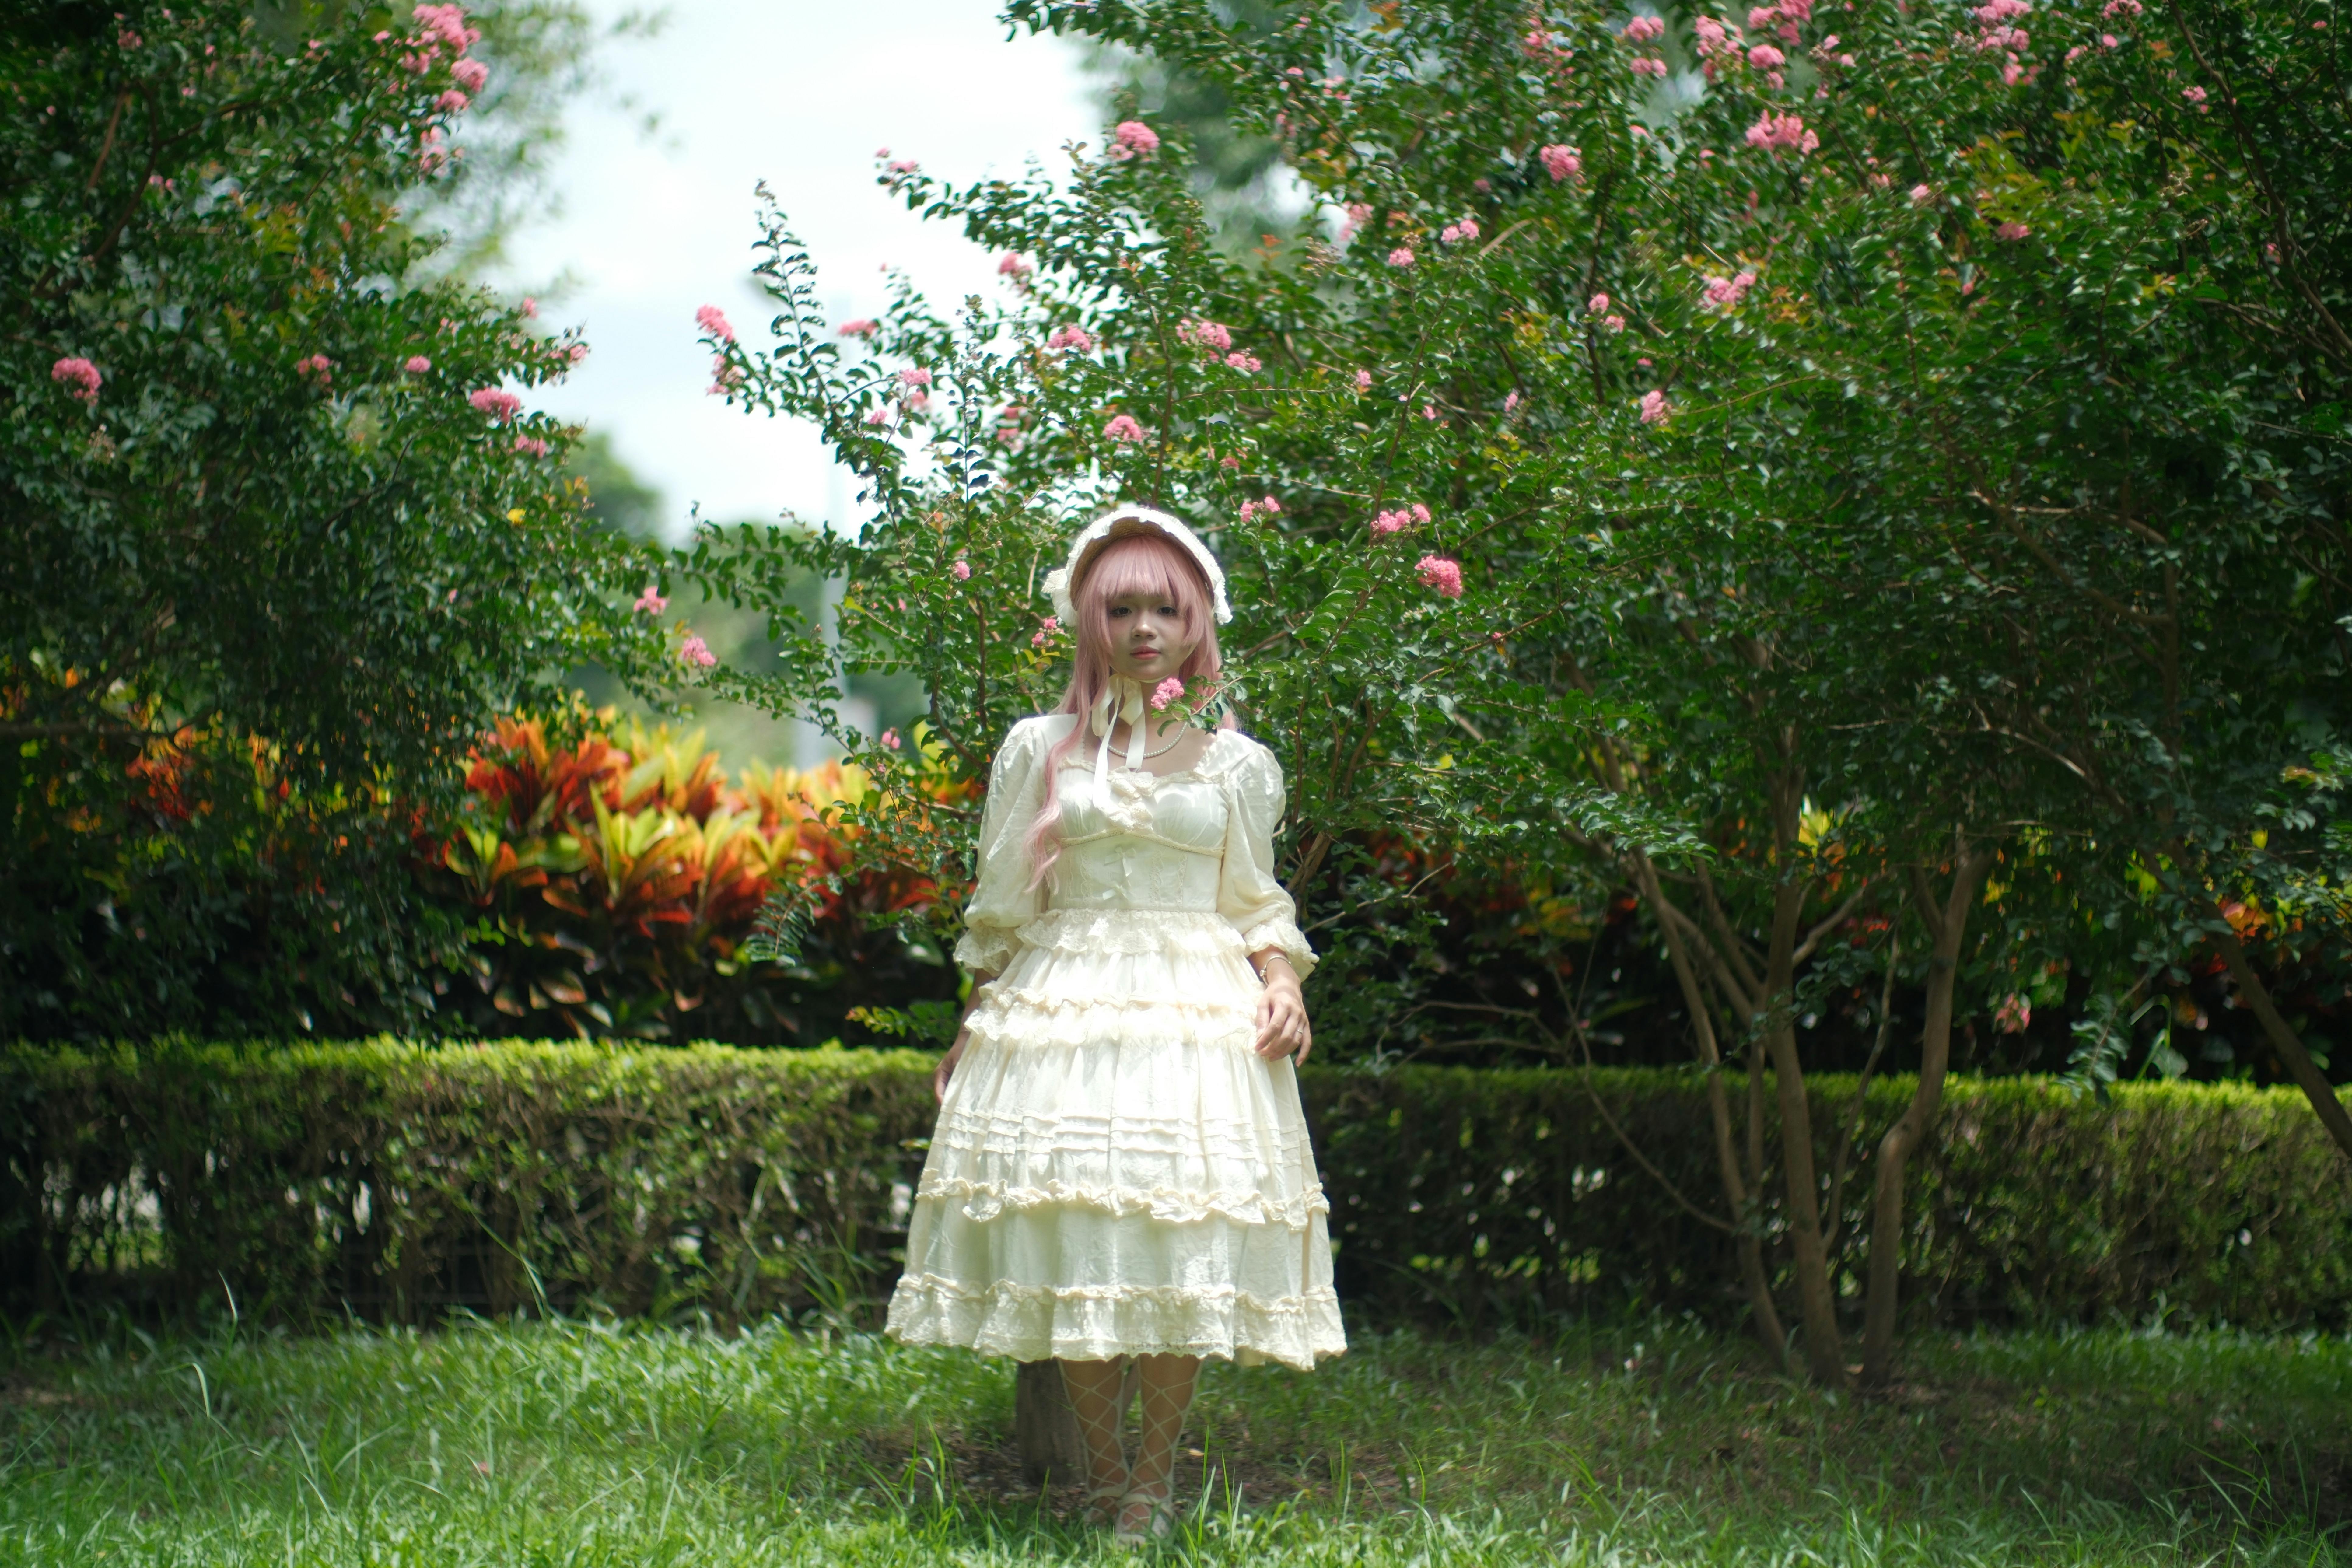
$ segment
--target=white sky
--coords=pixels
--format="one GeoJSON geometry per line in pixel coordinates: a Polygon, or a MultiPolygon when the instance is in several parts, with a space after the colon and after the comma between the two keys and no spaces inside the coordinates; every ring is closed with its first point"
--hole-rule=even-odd
{"type": "MultiPolygon", "coordinates": [[[[903,268],[944,310],[967,293],[996,287],[992,261],[949,225],[919,222],[872,182],[879,146],[961,183],[991,172],[1015,175],[1032,153],[1055,167],[1066,139],[1098,140],[1100,128],[1076,45],[1051,37],[1007,39],[993,0],[677,0],[656,37],[607,47],[601,87],[574,108],[555,171],[562,216],[513,237],[503,279],[516,292],[541,291],[544,325],[583,324],[593,353],[567,383],[534,395],[533,405],[607,433],[625,461],[660,493],[672,538],[681,537],[691,503],[718,521],[773,519],[782,510],[841,522],[846,494],[807,428],[744,413],[708,395],[709,353],[697,342],[696,308],[718,303],[748,343],[762,338],[769,315],[750,279],[756,181],[766,178],[820,266],[823,293],[846,317],[880,313],[885,262],[903,268]]],[[[612,0],[590,0],[608,23],[628,8],[612,0]]]]}

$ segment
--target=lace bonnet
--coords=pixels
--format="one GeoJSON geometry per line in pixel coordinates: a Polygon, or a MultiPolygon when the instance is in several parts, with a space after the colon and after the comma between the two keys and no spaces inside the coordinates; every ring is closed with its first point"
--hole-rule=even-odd
{"type": "Polygon", "coordinates": [[[1097,553],[1114,540],[1157,532],[1181,546],[1198,565],[1209,584],[1213,618],[1220,626],[1233,619],[1223,569],[1206,545],[1185,523],[1167,512],[1139,506],[1120,506],[1103,514],[1080,531],[1072,542],[1065,564],[1047,574],[1043,584],[1063,626],[1075,625],[1074,588],[1097,553]]]}

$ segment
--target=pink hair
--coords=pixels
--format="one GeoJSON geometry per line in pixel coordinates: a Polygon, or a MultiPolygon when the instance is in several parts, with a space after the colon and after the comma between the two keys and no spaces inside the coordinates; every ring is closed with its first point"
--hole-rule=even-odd
{"type": "MultiPolygon", "coordinates": [[[[1024,841],[1034,869],[1030,886],[1044,883],[1060,850],[1058,775],[1065,760],[1082,740],[1090,740],[1088,717],[1109,686],[1113,636],[1108,610],[1113,600],[1136,593],[1158,595],[1178,606],[1185,637],[1195,646],[1177,672],[1190,689],[1196,681],[1220,679],[1222,666],[1208,584],[1198,564],[1181,546],[1156,531],[1115,539],[1095,554],[1072,589],[1076,645],[1072,679],[1056,710],[1076,719],[1069,732],[1049,749],[1045,762],[1045,785],[1042,806],[1024,841]]],[[[1233,727],[1229,715],[1219,727],[1233,727]]]]}

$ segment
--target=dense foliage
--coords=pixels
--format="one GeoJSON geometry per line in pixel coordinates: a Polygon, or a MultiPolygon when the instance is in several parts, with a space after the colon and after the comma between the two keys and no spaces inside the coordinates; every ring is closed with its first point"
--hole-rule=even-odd
{"type": "MultiPolygon", "coordinates": [[[[173,1310],[217,1300],[224,1279],[247,1313],[433,1321],[446,1310],[706,1309],[724,1319],[817,1302],[865,1311],[895,1278],[895,1249],[931,1114],[929,1056],[860,1051],[771,1052],[507,1043],[437,1048],[379,1043],[0,1053],[0,1258],[17,1305],[137,1295],[173,1310]]],[[[2040,1080],[2006,1079],[1956,1088],[1946,1138],[1922,1158],[1903,1249],[1913,1321],[1955,1324],[2172,1321],[2337,1331],[2352,1319],[2342,1171],[2293,1092],[2186,1085],[2130,1086],[2104,1105],[2040,1080]]],[[[1536,1326],[1559,1315],[1689,1310],[1714,1322],[1737,1318],[1722,1231],[1691,1211],[1710,1180],[1705,1092],[1685,1072],[1646,1070],[1491,1071],[1403,1068],[1381,1074],[1310,1068],[1303,1080],[1330,1196],[1342,1295],[1357,1321],[1536,1326]]],[[[1840,1137],[1900,1109],[1912,1086],[1881,1078],[1858,1118],[1852,1077],[1810,1083],[1825,1169],[1840,1137]]],[[[1839,1192],[1832,1251],[1849,1317],[1859,1309],[1867,1203],[1858,1183],[1839,1192]]]]}
{"type": "Polygon", "coordinates": [[[435,242],[403,216],[460,179],[472,96],[504,89],[471,52],[479,36],[456,5],[284,11],[198,4],[19,7],[0,37],[0,265],[8,329],[0,338],[0,1033],[89,1034],[190,1026],[303,1027],[315,1010],[405,1025],[425,1006],[426,963],[451,934],[386,868],[405,849],[415,818],[455,796],[447,761],[503,708],[553,694],[556,673],[589,657],[644,684],[667,662],[656,624],[629,608],[646,577],[638,547],[581,527],[585,494],[559,472],[573,432],[520,410],[516,390],[560,377],[587,351],[574,335],[541,336],[531,310],[434,275],[435,242]],[[159,807],[141,775],[171,769],[175,797],[159,807]]]}

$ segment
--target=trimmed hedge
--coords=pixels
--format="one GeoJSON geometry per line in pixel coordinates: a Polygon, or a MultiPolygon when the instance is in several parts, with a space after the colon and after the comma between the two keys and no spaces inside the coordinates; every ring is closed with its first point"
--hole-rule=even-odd
{"type": "MultiPolygon", "coordinates": [[[[722,1321],[805,1307],[870,1308],[894,1279],[908,1192],[932,1119],[929,1056],[909,1052],[628,1048],[522,1043],[431,1047],[381,1041],[344,1045],[0,1050],[0,1304],[16,1312],[124,1297],[169,1311],[234,1298],[240,1311],[295,1321],[321,1313],[420,1322],[457,1309],[708,1312],[722,1321]]],[[[2297,1094],[2233,1087],[2124,1086],[2108,1103],[2074,1100],[2042,1080],[1955,1080],[1932,1148],[1914,1163],[1906,1249],[1906,1302],[1915,1321],[2140,1321],[2155,1311],[2268,1329],[2352,1326],[2352,1176],[2297,1094]]],[[[1740,1314],[1725,1237],[1688,1216],[1627,1154],[1593,1108],[1597,1097],[1662,1173],[1704,1207],[1716,1194],[1700,1084],[1687,1073],[1637,1069],[1515,1071],[1407,1068],[1303,1075],[1332,1210],[1340,1289],[1352,1314],[1489,1325],[1555,1313],[1685,1309],[1726,1321],[1740,1314]]],[[[1858,1150],[1841,1266],[1857,1288],[1870,1170],[1858,1150]]],[[[1873,1084],[1861,1142],[1866,1150],[1911,1090],[1899,1078],[1873,1084]]],[[[1815,1122],[1826,1145],[1854,1092],[1850,1079],[1815,1082],[1815,1122]]]]}

